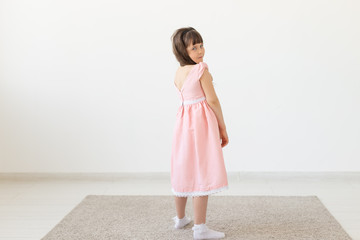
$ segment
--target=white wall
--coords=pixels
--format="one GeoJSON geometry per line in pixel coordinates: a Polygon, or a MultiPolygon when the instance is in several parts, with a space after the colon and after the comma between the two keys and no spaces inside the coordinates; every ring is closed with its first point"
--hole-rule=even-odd
{"type": "Polygon", "coordinates": [[[28,1],[2,0],[0,7],[0,172],[169,172],[172,134],[179,100],[173,81],[177,63],[171,51],[170,36],[176,28],[192,26],[202,34],[206,51],[204,60],[213,76],[216,90],[221,103],[230,143],[223,149],[227,171],[360,171],[360,70],[360,13],[359,1],[180,1],[44,1],[36,0],[28,1]]]}

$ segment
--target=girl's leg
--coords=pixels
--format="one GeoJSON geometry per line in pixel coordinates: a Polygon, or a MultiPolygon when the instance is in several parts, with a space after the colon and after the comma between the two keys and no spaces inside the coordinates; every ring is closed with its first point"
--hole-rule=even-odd
{"type": "Polygon", "coordinates": [[[194,235],[194,239],[205,239],[222,238],[226,235],[222,232],[217,231],[210,229],[206,226],[206,214],[208,198],[208,195],[206,196],[193,197],[194,213],[195,217],[194,222],[194,227],[191,229],[194,230],[193,237],[194,235]]]}
{"type": "Polygon", "coordinates": [[[187,199],[187,197],[179,197],[175,196],[176,210],[178,218],[180,219],[184,218],[185,214],[185,210],[187,199]]]}
{"type": "Polygon", "coordinates": [[[201,224],[206,222],[206,215],[208,199],[208,195],[206,196],[193,197],[193,205],[195,218],[194,220],[194,224],[201,224]]]}

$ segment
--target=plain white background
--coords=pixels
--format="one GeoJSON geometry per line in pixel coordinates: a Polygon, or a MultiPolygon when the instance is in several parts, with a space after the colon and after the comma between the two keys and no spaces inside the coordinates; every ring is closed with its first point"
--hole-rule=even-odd
{"type": "Polygon", "coordinates": [[[178,63],[172,53],[170,37],[177,28],[192,26],[202,34],[206,51],[204,59],[214,79],[214,86],[221,104],[230,142],[223,150],[227,171],[360,171],[360,70],[360,27],[360,3],[356,1],[264,1],[100,1],[34,1],[1,0],[0,8],[0,172],[169,172],[172,136],[179,99],[173,82],[178,63]]]}

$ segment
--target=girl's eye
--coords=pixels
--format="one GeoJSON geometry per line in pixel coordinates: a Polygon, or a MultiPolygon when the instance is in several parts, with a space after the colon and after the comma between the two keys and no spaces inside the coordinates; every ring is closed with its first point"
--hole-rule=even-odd
{"type": "MultiPolygon", "coordinates": [[[[192,50],[195,50],[196,48],[197,47],[193,47],[192,50]]],[[[204,45],[200,45],[201,49],[203,46],[204,45]]]]}

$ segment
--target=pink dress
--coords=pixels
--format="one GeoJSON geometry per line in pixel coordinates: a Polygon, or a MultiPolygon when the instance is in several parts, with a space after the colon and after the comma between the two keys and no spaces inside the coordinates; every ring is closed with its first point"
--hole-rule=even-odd
{"type": "Polygon", "coordinates": [[[184,82],[181,91],[175,86],[177,92],[179,93],[181,104],[176,115],[176,120],[173,135],[171,158],[171,189],[174,195],[182,197],[193,196],[203,196],[219,192],[228,188],[227,175],[223,155],[217,119],[215,114],[207,102],[199,80],[204,72],[204,68],[209,68],[205,62],[200,62],[193,66],[184,82]]]}

